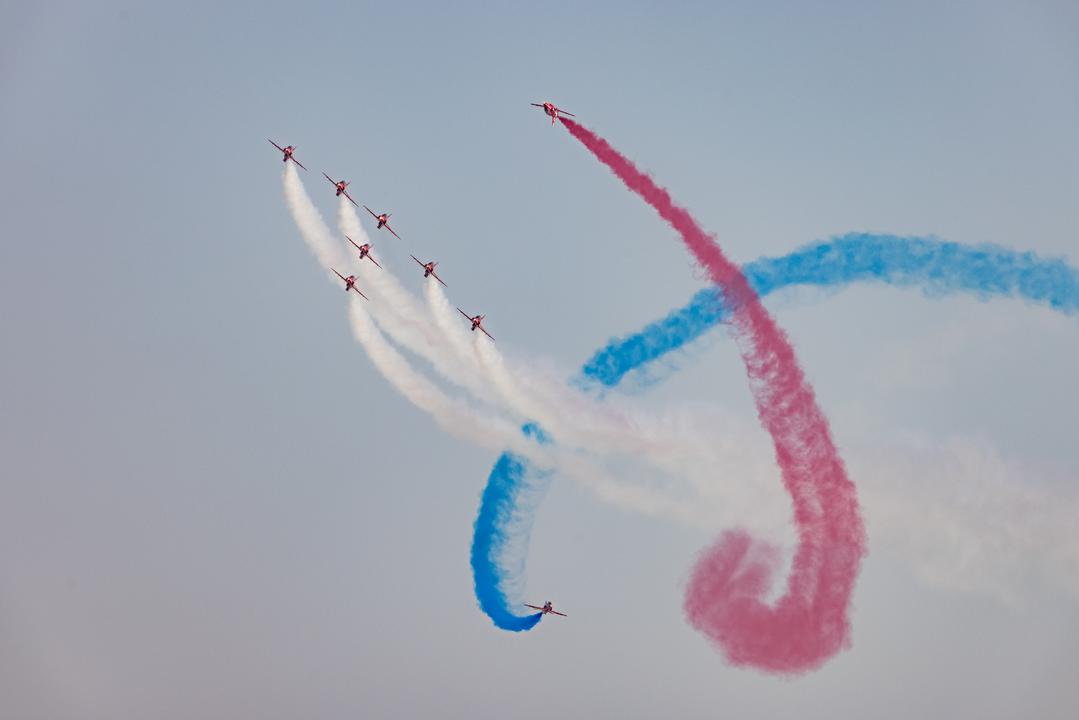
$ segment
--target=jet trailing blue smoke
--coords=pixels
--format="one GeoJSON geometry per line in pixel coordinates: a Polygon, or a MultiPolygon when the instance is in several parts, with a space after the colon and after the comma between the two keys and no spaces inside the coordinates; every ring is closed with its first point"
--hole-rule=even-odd
{"type": "MultiPolygon", "coordinates": [[[[879,283],[897,287],[917,287],[931,297],[967,293],[984,300],[996,297],[1017,297],[1066,314],[1079,314],[1079,273],[1061,259],[1043,259],[1030,252],[1019,252],[992,245],[972,246],[930,238],[854,233],[806,246],[780,258],[762,258],[742,266],[743,272],[760,297],[787,287],[804,286],[839,289],[856,282],[879,283]]],[[[504,589],[523,585],[528,538],[541,495],[535,491],[538,486],[546,487],[548,472],[534,469],[524,458],[504,452],[490,474],[474,529],[472,564],[476,596],[482,610],[502,629],[517,631],[532,629],[542,615],[517,616],[504,589]]],[[[711,287],[697,292],[688,304],[633,334],[610,341],[582,366],[581,381],[615,387],[632,371],[639,370],[701,337],[726,318],[721,296],[711,287]]],[[[535,424],[527,424],[523,432],[541,442],[550,441],[535,424]]]]}
{"type": "MultiPolygon", "coordinates": [[[[518,632],[531,629],[541,620],[542,613],[519,614],[515,608],[523,607],[519,593],[524,581],[529,537],[536,509],[549,480],[549,472],[534,469],[523,457],[507,452],[502,454],[492,469],[482,495],[480,508],[474,527],[471,561],[476,597],[482,610],[500,629],[518,632]]],[[[521,427],[524,434],[542,444],[550,442],[549,437],[533,422],[521,427]]]]}

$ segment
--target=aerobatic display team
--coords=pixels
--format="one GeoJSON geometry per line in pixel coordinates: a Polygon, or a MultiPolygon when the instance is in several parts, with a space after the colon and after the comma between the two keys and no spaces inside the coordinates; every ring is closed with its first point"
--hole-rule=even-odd
{"type": "MultiPolygon", "coordinates": [[[[937,299],[964,293],[980,299],[1016,298],[1072,316],[1079,312],[1079,273],[1063,261],[989,245],[965,245],[929,237],[852,234],[805,246],[783,257],[761,259],[739,266],[726,256],[721,243],[651,177],[605,140],[552,102],[533,103],[670,226],[709,282],[684,306],[630,335],[612,340],[585,361],[576,377],[564,378],[496,346],[497,322],[448,301],[453,275],[428,256],[407,250],[408,224],[356,201],[346,182],[323,172],[338,197],[337,228],[330,230],[302,183],[295,146],[272,143],[282,155],[284,198],[301,235],[330,280],[346,291],[351,332],[385,380],[451,435],[500,453],[487,479],[474,525],[470,562],[477,604],[498,629],[515,632],[532,630],[546,615],[573,616],[525,595],[527,555],[533,521],[552,477],[574,478],[602,499],[630,509],[695,522],[693,494],[665,490],[682,481],[684,490],[698,488],[723,466],[729,445],[717,441],[721,431],[705,422],[679,421],[646,413],[612,389],[721,326],[737,346],[761,427],[766,432],[779,480],[759,492],[778,504],[786,532],[769,532],[774,520],[730,511],[730,522],[692,563],[682,601],[685,619],[733,664],[779,674],[798,674],[818,668],[854,641],[850,604],[869,543],[863,511],[884,490],[850,471],[788,335],[761,301],[772,292],[796,286],[838,289],[860,282],[921,290],[937,299]],[[407,289],[392,269],[389,254],[398,253],[424,279],[422,299],[407,289]],[[652,484],[619,472],[616,464],[629,460],[670,483],[652,484]],[[361,224],[360,208],[387,240],[377,250],[361,224]]],[[[769,447],[747,441],[744,445],[766,453],[769,447]]]]}

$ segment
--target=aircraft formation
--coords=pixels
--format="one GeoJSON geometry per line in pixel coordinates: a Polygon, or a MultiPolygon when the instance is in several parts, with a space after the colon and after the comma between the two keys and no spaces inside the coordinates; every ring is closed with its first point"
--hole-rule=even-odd
{"type": "MultiPolygon", "coordinates": [[[[735,552],[742,556],[755,540],[744,532],[729,534],[700,555],[686,589],[684,606],[687,622],[725,653],[729,663],[787,676],[812,670],[850,644],[849,609],[867,539],[854,484],[847,474],[826,420],[800,367],[788,337],[759,302],[768,291],[805,282],[801,259],[824,248],[834,264],[828,285],[840,288],[866,276],[860,270],[867,260],[894,266],[906,286],[921,281],[936,286],[944,273],[948,289],[1027,297],[1067,311],[1075,271],[1059,272],[1061,260],[1051,261],[1060,288],[1024,282],[1033,276],[1043,280],[1047,269],[1032,255],[994,248],[987,264],[985,249],[928,239],[852,234],[802,248],[783,258],[763,258],[738,270],[717,243],[701,241],[709,234],[687,210],[672,211],[672,198],[656,181],[594,131],[569,118],[574,116],[549,102],[531,104],[560,125],[675,230],[711,281],[735,300],[728,313],[708,312],[709,319],[687,323],[684,317],[715,301],[713,292],[697,293],[690,305],[632,335],[616,339],[593,355],[582,368],[582,377],[614,388],[626,375],[697,338],[706,329],[729,319],[739,305],[749,308],[738,322],[752,349],[743,355],[758,413],[771,439],[794,508],[812,506],[814,513],[794,513],[798,541],[783,597],[771,602],[764,593],[772,580],[772,567],[760,566],[757,581],[739,584],[745,574],[728,560],[735,552]],[[766,265],[773,280],[766,289],[753,288],[746,280],[747,271],[760,272],[766,265]],[[775,359],[774,368],[763,376],[754,370],[761,358],[775,359]],[[972,282],[966,271],[976,266],[979,278],[972,282]],[[1023,292],[1037,285],[1037,299],[1023,292]],[[659,350],[654,354],[640,353],[641,346],[659,350]]],[[[516,632],[532,629],[546,614],[568,617],[550,602],[518,604],[505,581],[520,584],[535,504],[516,500],[522,490],[532,491],[527,472],[531,458],[507,449],[492,468],[474,527],[472,556],[475,593],[480,609],[501,629],[516,632]],[[536,611],[523,618],[510,605],[536,611]],[[505,557],[501,553],[508,544],[516,548],[505,557]]],[[[325,264],[339,264],[339,248],[327,243],[330,233],[287,162],[295,159],[295,147],[271,144],[283,154],[286,199],[306,243],[325,264]]],[[[439,411],[447,396],[431,393],[438,402],[412,398],[402,380],[411,370],[405,362],[401,372],[379,368],[418,407],[431,413],[449,430],[464,413],[439,411]]],[[[379,328],[371,328],[366,314],[353,315],[353,332],[375,361],[379,328]]],[[[523,400],[515,411],[528,417],[532,406],[526,393],[516,393],[512,371],[499,366],[502,399],[523,400]]],[[[519,430],[537,443],[553,442],[536,421],[528,421],[519,430]]],[[[341,201],[340,228],[356,234],[357,215],[341,201]]],[[[473,333],[478,329],[494,341],[483,325],[484,314],[472,315],[457,307],[473,333]]],[[[444,296],[427,298],[442,326],[448,317],[444,296]]],[[[425,274],[446,285],[436,271],[437,263],[410,256],[425,274]]],[[[389,215],[363,206],[378,226],[401,238],[388,224],[389,215]]],[[[346,190],[349,184],[323,173],[340,194],[359,207],[346,190]]],[[[381,268],[370,252],[370,243],[359,244],[345,236],[357,251],[381,268]]],[[[436,362],[442,347],[433,342],[419,354],[436,362]]],[[[354,275],[344,276],[334,268],[337,277],[363,297],[354,275]]],[[[887,283],[894,273],[881,271],[870,279],[887,283]]],[[[466,418],[482,427],[488,416],[466,418]]],[[[511,424],[496,439],[516,430],[511,424]]],[[[410,313],[406,320],[423,320],[410,313]]],[[[442,292],[431,283],[428,291],[442,292]]]]}
{"type": "MultiPolygon", "coordinates": [[[[323,175],[334,187],[336,196],[344,196],[357,207],[363,207],[377,223],[376,230],[386,228],[397,240],[402,239],[388,223],[391,213],[377,213],[367,206],[357,203],[348,192],[349,180],[335,180],[323,170],[323,175]]],[[[449,287],[436,272],[437,261],[424,262],[414,255],[409,255],[423,270],[425,278],[432,277],[445,287],[449,287]]],[[[307,169],[294,155],[296,149],[294,145],[281,146],[271,139],[267,140],[281,153],[283,162],[291,161],[306,171],[307,169]]],[[[553,124],[559,115],[576,116],[546,101],[542,103],[530,103],[534,106],[542,108],[553,124]]],[[[470,315],[457,308],[460,313],[469,321],[471,331],[479,330],[493,341],[493,336],[481,325],[486,316],[482,314],[470,315]]],[[[371,243],[358,244],[346,235],[346,239],[359,251],[358,259],[367,258],[381,269],[381,264],[370,254],[371,243]]],[[[356,284],[356,277],[352,275],[345,276],[335,269],[331,268],[336,275],[345,283],[345,292],[353,290],[365,299],[369,299],[356,284]]],[[[549,602],[542,607],[530,606],[540,610],[545,614],[554,612],[549,602]]]]}
{"type": "MultiPolygon", "coordinates": [[[[335,180],[323,170],[323,176],[335,187],[335,196],[343,196],[357,207],[361,207],[369,213],[376,223],[376,230],[385,229],[400,241],[401,238],[388,223],[391,213],[377,213],[367,206],[359,204],[348,192],[349,180],[335,180]]],[[[494,342],[494,338],[483,325],[486,316],[482,314],[470,315],[457,306],[458,312],[469,322],[471,332],[479,330],[494,342]]],[[[335,268],[330,268],[344,284],[345,292],[354,291],[366,300],[371,299],[356,285],[357,279],[355,275],[344,275],[335,268]]],[[[425,278],[432,277],[445,287],[449,287],[436,272],[437,261],[424,262],[410,253],[411,258],[422,268],[425,278]]],[[[358,260],[368,259],[377,267],[381,269],[381,265],[371,254],[372,243],[359,244],[346,234],[345,238],[358,250],[358,260]]],[[[308,170],[294,155],[297,146],[291,145],[282,146],[271,140],[267,140],[281,153],[283,162],[291,161],[304,170],[308,170]]],[[[552,126],[559,115],[576,116],[548,102],[530,104],[542,108],[545,114],[551,118],[552,126]]],[[[542,605],[524,604],[524,606],[537,611],[544,616],[551,614],[567,618],[566,614],[555,610],[552,601],[547,601],[542,605]]]]}
{"type": "MultiPolygon", "coordinates": [[[[376,213],[367,206],[359,204],[352,198],[347,189],[350,184],[348,180],[335,180],[323,171],[324,176],[335,188],[335,195],[345,197],[357,207],[363,207],[377,223],[376,230],[384,228],[400,241],[401,238],[387,222],[392,213],[376,213]]],[[[382,266],[371,253],[372,243],[357,244],[349,235],[344,236],[356,249],[360,260],[368,259],[381,270],[382,266]]],[[[344,275],[335,268],[330,268],[344,283],[345,292],[354,291],[365,299],[370,299],[357,285],[356,275],[344,275]]],[[[269,138],[268,141],[281,152],[283,162],[291,161],[306,171],[307,169],[294,155],[296,149],[294,145],[281,146],[269,138]]],[[[434,261],[422,262],[414,255],[410,255],[415,262],[423,268],[425,278],[432,277],[444,286],[448,287],[435,270],[438,263],[434,261]]],[[[493,337],[481,324],[485,315],[469,316],[458,309],[470,321],[472,331],[479,329],[493,341],[493,337]]]]}
{"type": "MultiPolygon", "coordinates": [[[[386,228],[397,240],[402,239],[388,223],[391,213],[377,213],[367,206],[359,204],[348,192],[349,180],[335,180],[323,170],[323,176],[335,187],[335,196],[343,196],[357,207],[363,207],[376,222],[376,230],[386,228]]],[[[458,306],[457,311],[470,323],[470,331],[474,332],[478,329],[494,342],[494,338],[482,324],[486,316],[482,314],[470,315],[458,306]]],[[[358,260],[368,259],[377,267],[381,269],[381,265],[371,254],[372,243],[357,244],[350,236],[344,235],[348,242],[354,246],[358,252],[358,260]]],[[[344,284],[345,292],[354,291],[365,299],[370,299],[356,284],[357,280],[355,275],[344,275],[335,268],[330,268],[344,284]]],[[[449,287],[436,272],[437,261],[424,262],[410,253],[411,258],[422,268],[425,278],[432,277],[445,287],[449,287]]],[[[272,140],[267,140],[281,153],[283,162],[291,161],[304,170],[308,170],[295,156],[296,147],[292,145],[281,146],[272,140]]],[[[576,116],[549,102],[530,104],[541,109],[551,119],[552,126],[559,115],[576,116]]],[[[566,614],[555,610],[552,601],[547,601],[541,606],[525,604],[525,606],[538,611],[543,615],[551,614],[566,617],[566,614]]]]}

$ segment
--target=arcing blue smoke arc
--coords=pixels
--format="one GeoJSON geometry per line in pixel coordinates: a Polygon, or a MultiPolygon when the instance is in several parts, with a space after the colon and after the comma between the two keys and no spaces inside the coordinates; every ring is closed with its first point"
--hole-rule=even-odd
{"type": "MultiPolygon", "coordinates": [[[[483,612],[489,616],[497,627],[511,631],[528,631],[540,621],[542,613],[518,614],[514,608],[523,607],[520,593],[523,585],[527,547],[536,510],[549,481],[549,472],[534,470],[525,458],[507,452],[502,454],[492,470],[482,496],[480,508],[474,527],[471,561],[476,597],[483,612]]],[[[548,436],[534,423],[523,425],[522,432],[542,444],[550,442],[548,436]]]]}
{"type": "MultiPolygon", "coordinates": [[[[931,238],[868,234],[852,234],[812,244],[779,258],[761,258],[742,267],[753,289],[762,297],[786,287],[805,286],[839,289],[856,282],[879,283],[897,287],[918,287],[931,296],[967,293],[984,300],[996,297],[1017,297],[1071,315],[1079,313],[1079,272],[1063,261],[993,246],[970,246],[931,238]]],[[[492,470],[485,488],[474,530],[472,562],[476,596],[481,608],[500,629],[519,631],[533,628],[540,615],[519,616],[507,589],[523,586],[528,537],[540,496],[535,487],[546,487],[547,472],[534,469],[523,457],[504,452],[492,470]]],[[[696,293],[688,304],[631,335],[613,340],[584,363],[581,380],[616,387],[629,374],[694,341],[724,320],[726,314],[716,290],[707,288],[696,293]]],[[[540,432],[535,425],[526,425],[526,434],[540,432]]]]}
{"type": "MultiPolygon", "coordinates": [[[[985,300],[994,297],[1019,297],[1070,315],[1079,311],[1079,274],[1062,260],[1037,258],[1036,254],[987,245],[973,246],[927,238],[853,233],[824,242],[813,243],[780,258],[762,258],[742,266],[750,285],[761,297],[790,286],[812,286],[837,289],[857,282],[877,282],[896,287],[919,287],[930,296],[968,293],[985,300]]],[[[613,340],[584,363],[581,374],[587,379],[613,388],[628,374],[697,339],[725,319],[726,313],[716,292],[708,287],[696,293],[689,303],[635,334],[613,340]]]]}

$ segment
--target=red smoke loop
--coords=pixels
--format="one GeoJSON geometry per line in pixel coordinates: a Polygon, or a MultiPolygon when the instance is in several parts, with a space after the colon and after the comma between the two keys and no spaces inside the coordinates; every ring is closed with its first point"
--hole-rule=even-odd
{"type": "Polygon", "coordinates": [[[674,204],[669,194],[598,136],[569,118],[559,117],[564,126],[629,188],[654,208],[683,238],[683,242],[718,287],[731,314],[730,324],[744,361],[761,422],[772,438],[785,487],[792,498],[798,541],[785,593],[774,603],[763,602],[778,569],[778,550],[739,531],[727,531],[698,558],[685,594],[684,607],[688,622],[718,645],[732,663],[780,673],[799,673],[815,668],[850,643],[849,607],[861,560],[866,552],[865,535],[855,490],[830,435],[829,426],[802,371],[787,335],[776,325],[738,267],[726,258],[715,239],[704,232],[686,210],[674,204]]]}

